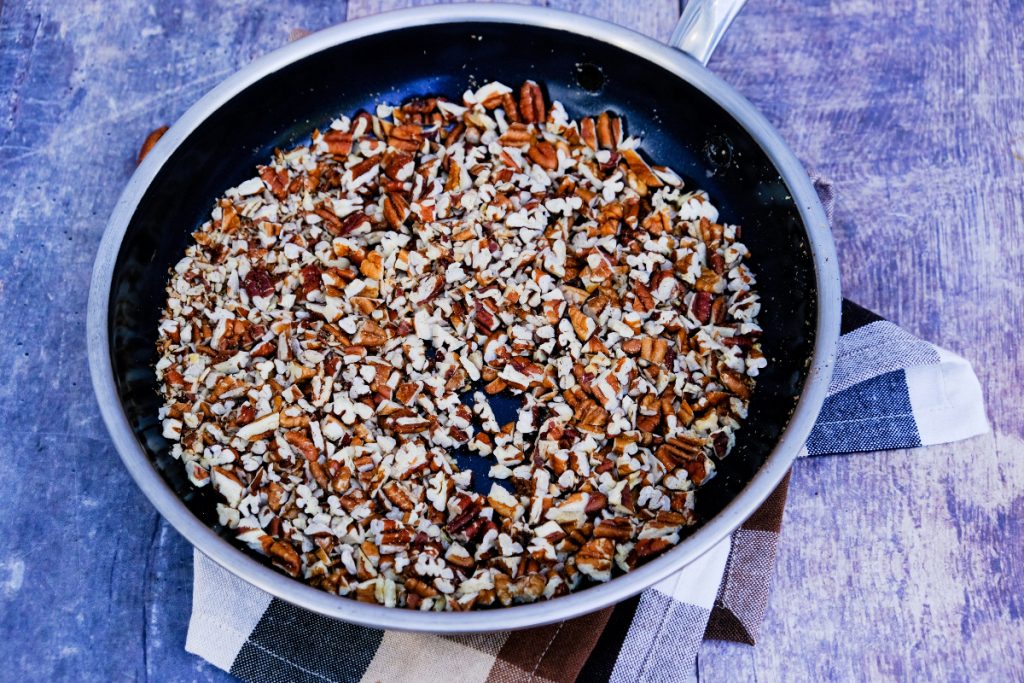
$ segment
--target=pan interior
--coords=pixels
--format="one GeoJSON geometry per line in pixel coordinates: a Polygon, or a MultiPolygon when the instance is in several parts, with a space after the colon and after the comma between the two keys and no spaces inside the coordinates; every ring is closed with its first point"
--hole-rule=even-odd
{"type": "Polygon", "coordinates": [[[738,434],[737,448],[719,465],[719,474],[701,489],[696,499],[699,517],[706,521],[731,501],[761,467],[786,425],[805,381],[813,344],[816,303],[813,261],[800,215],[781,176],[758,145],[732,117],[697,88],[635,54],[588,37],[553,29],[500,23],[453,23],[410,28],[361,38],[308,56],[254,83],[206,118],[171,155],[143,196],[125,234],[111,286],[109,333],[114,378],[129,423],[163,477],[202,521],[227,537],[218,524],[211,488],[192,489],[179,462],[172,459],[157,418],[160,403],[154,371],[157,323],[164,303],[167,274],[225,189],[255,175],[254,167],[270,158],[273,150],[305,143],[314,128],[325,127],[334,116],[372,109],[377,102],[397,103],[413,95],[442,94],[458,101],[465,89],[497,79],[515,87],[527,78],[540,82],[549,99],[560,99],[573,119],[609,109],[625,117],[628,133],[643,138],[641,149],[656,162],[670,166],[684,177],[687,187],[707,189],[724,222],[740,224],[763,302],[760,322],[764,329],[763,346],[770,365],[759,376],[746,423],[738,434]]]}

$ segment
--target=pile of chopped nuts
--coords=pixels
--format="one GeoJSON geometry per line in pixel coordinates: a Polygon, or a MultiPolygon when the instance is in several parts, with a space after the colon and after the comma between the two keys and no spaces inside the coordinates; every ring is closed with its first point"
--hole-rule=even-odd
{"type": "Polygon", "coordinates": [[[425,610],[463,610],[548,599],[625,572],[672,547],[695,521],[694,494],[732,447],[759,369],[765,366],[756,319],[760,306],[738,226],[721,224],[705,192],[686,189],[674,171],[647,163],[612,112],[573,121],[559,102],[547,104],[538,84],[527,81],[518,92],[496,82],[465,93],[461,105],[435,96],[336,120],[307,145],[280,152],[254,177],[227,191],[171,274],[158,342],[163,432],[196,488],[211,485],[219,495],[219,522],[286,572],[322,589],[366,601],[425,610]],[[458,466],[457,451],[490,463],[490,493],[458,466]],[[517,420],[500,425],[488,400],[499,393],[522,401],[517,420]]]}

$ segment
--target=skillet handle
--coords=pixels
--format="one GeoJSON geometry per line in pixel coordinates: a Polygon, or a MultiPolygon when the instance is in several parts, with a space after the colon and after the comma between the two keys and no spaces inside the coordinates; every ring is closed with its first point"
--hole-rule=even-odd
{"type": "Polygon", "coordinates": [[[745,3],[745,0],[688,0],[682,13],[668,42],[670,46],[681,50],[706,66],[714,50],[733,20],[745,3]]]}

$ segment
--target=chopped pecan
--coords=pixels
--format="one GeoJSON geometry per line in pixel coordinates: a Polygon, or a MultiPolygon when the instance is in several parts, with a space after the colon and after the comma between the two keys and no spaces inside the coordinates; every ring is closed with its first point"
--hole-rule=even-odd
{"type": "Polygon", "coordinates": [[[296,431],[284,432],[284,437],[285,441],[298,450],[304,456],[307,461],[315,462],[319,456],[319,451],[314,444],[306,435],[301,432],[296,431]]]}
{"type": "Polygon", "coordinates": [[[276,513],[280,511],[286,498],[286,490],[277,482],[270,482],[266,488],[269,508],[276,513]]]}
{"type": "Polygon", "coordinates": [[[618,542],[628,542],[632,537],[634,532],[633,525],[629,519],[625,517],[615,517],[601,520],[595,527],[593,535],[597,538],[608,538],[618,542]]]}
{"type": "Polygon", "coordinates": [[[274,291],[275,287],[270,275],[265,269],[257,267],[251,268],[242,283],[242,286],[251,297],[259,296],[264,297],[270,296],[274,291]]]}
{"type": "Polygon", "coordinates": [[[409,405],[421,391],[422,385],[418,382],[406,382],[399,385],[395,393],[395,397],[397,401],[405,405],[409,405]]]}
{"type": "Polygon", "coordinates": [[[353,137],[351,133],[345,132],[338,130],[332,130],[323,135],[323,140],[327,147],[329,153],[337,157],[342,157],[346,156],[351,152],[353,144],[353,137]]]}
{"type": "Polygon", "coordinates": [[[663,185],[662,181],[657,177],[648,165],[636,151],[632,149],[623,149],[621,153],[627,164],[629,169],[636,175],[639,180],[649,187],[659,187],[663,185]]]}
{"type": "Polygon", "coordinates": [[[529,158],[544,169],[551,170],[557,169],[558,165],[558,160],[555,148],[549,143],[545,141],[537,141],[530,145],[528,153],[529,158]]]}
{"type": "Polygon", "coordinates": [[[617,141],[615,138],[613,127],[613,117],[607,112],[603,112],[598,117],[596,127],[597,142],[600,148],[610,150],[614,150],[617,146],[617,141]]]}
{"type": "Polygon", "coordinates": [[[304,300],[311,292],[319,290],[322,285],[322,276],[320,268],[314,264],[310,264],[301,269],[300,274],[302,281],[302,286],[301,293],[304,300]]]}
{"type": "Polygon", "coordinates": [[[592,319],[588,316],[577,306],[571,306],[569,309],[569,318],[575,332],[580,341],[587,341],[596,330],[596,325],[592,319]]]}
{"type": "Polygon", "coordinates": [[[413,174],[415,170],[415,162],[412,156],[406,153],[398,153],[387,158],[383,166],[383,171],[388,178],[399,181],[404,181],[410,178],[413,174]]]}
{"type": "Polygon", "coordinates": [[[399,229],[409,217],[411,213],[408,203],[400,194],[389,193],[384,197],[383,204],[383,214],[386,221],[393,229],[399,229]]]}
{"type": "Polygon", "coordinates": [[[369,218],[363,213],[358,211],[350,214],[343,219],[340,224],[336,226],[331,223],[326,223],[327,230],[336,236],[346,236],[362,226],[370,224],[369,218]]]}
{"type": "Polygon", "coordinates": [[[542,92],[540,87],[536,82],[528,80],[521,85],[520,92],[519,110],[523,121],[527,123],[543,123],[546,117],[546,109],[542,92]]]}
{"type": "Polygon", "coordinates": [[[500,378],[496,378],[487,384],[484,389],[487,394],[495,394],[499,393],[507,388],[507,383],[500,378]]]}
{"type": "Polygon", "coordinates": [[[519,123],[521,119],[518,105],[510,93],[504,93],[501,97],[501,106],[509,120],[509,121],[519,123]]]}
{"type": "Polygon", "coordinates": [[[411,153],[418,151],[424,140],[424,136],[422,127],[416,124],[405,124],[392,127],[388,140],[389,145],[396,149],[411,153]]]}
{"type": "Polygon", "coordinates": [[[582,430],[593,433],[603,435],[609,419],[608,411],[603,408],[594,401],[588,398],[583,401],[576,409],[574,415],[576,422],[582,430]]]}
{"type": "Polygon", "coordinates": [[[286,198],[288,194],[289,181],[290,181],[288,172],[285,168],[276,171],[270,166],[259,166],[258,170],[260,178],[267,184],[271,192],[277,199],[282,200],[286,198]]]}
{"type": "Polygon", "coordinates": [[[398,481],[389,481],[382,489],[385,495],[395,506],[404,511],[410,511],[414,509],[414,503],[408,491],[398,481]]]}
{"type": "Polygon", "coordinates": [[[298,576],[301,569],[301,560],[298,554],[292,545],[286,541],[275,541],[270,545],[268,553],[276,566],[294,577],[298,576]]]}
{"type": "Polygon", "coordinates": [[[584,544],[576,554],[576,566],[584,574],[595,581],[606,581],[610,579],[614,556],[615,544],[610,538],[605,537],[591,539],[584,544]]]}
{"type": "Polygon", "coordinates": [[[637,559],[643,561],[651,559],[667,550],[672,545],[666,538],[649,538],[638,540],[634,549],[637,559]]]}
{"type": "Polygon", "coordinates": [[[393,431],[398,434],[412,434],[422,432],[428,430],[431,425],[430,420],[418,416],[410,415],[403,415],[401,416],[389,416],[388,420],[384,423],[393,431]]]}
{"type": "Polygon", "coordinates": [[[719,376],[724,386],[731,392],[740,398],[745,400],[749,398],[751,394],[751,390],[746,379],[738,373],[722,367],[719,371],[719,376]]]}
{"type": "Polygon", "coordinates": [[[522,123],[512,123],[503,135],[499,136],[499,141],[502,145],[510,147],[522,147],[530,144],[533,139],[533,135],[528,126],[522,123]]]}
{"type": "Polygon", "coordinates": [[[710,320],[712,301],[712,295],[707,292],[697,292],[693,298],[691,305],[691,312],[698,321],[703,324],[707,324],[710,320]]]}
{"type": "Polygon", "coordinates": [[[365,276],[374,280],[380,280],[383,274],[383,267],[382,256],[380,252],[374,251],[368,253],[360,265],[360,272],[365,276]]]}
{"type": "Polygon", "coordinates": [[[588,117],[581,120],[580,129],[581,137],[585,144],[592,150],[596,151],[598,148],[598,140],[594,118],[588,117]]]}
{"type": "Polygon", "coordinates": [[[163,136],[169,128],[165,125],[152,130],[145,139],[139,151],[137,158],[137,163],[141,163],[155,145],[163,136]]]}
{"type": "Polygon", "coordinates": [[[364,324],[358,331],[353,339],[354,344],[360,346],[374,348],[382,346],[388,341],[388,333],[372,320],[368,320],[364,324]]]}
{"type": "Polygon", "coordinates": [[[410,577],[405,580],[406,588],[422,598],[432,598],[439,595],[438,591],[428,584],[414,577],[410,577]]]}

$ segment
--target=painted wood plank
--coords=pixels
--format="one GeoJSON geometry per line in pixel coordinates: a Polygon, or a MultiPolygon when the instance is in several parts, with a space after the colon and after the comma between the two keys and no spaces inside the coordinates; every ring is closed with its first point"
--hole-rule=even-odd
{"type": "Polygon", "coordinates": [[[1003,680],[1024,677],[1018,644],[1024,642],[1022,550],[1024,467],[1022,368],[1017,332],[1022,320],[1024,138],[1019,114],[1024,85],[1020,68],[1022,8],[1019,3],[915,3],[823,2],[806,4],[750,1],[712,62],[711,66],[764,110],[808,166],[835,179],[840,195],[835,228],[846,294],[908,328],[972,359],[982,381],[995,434],[964,443],[908,452],[829,458],[799,463],[795,471],[770,611],[758,648],[711,643],[701,654],[701,675],[708,680],[902,679],[928,677],[937,680],[1003,680]]]}
{"type": "MultiPolygon", "coordinates": [[[[598,18],[632,29],[649,36],[664,40],[669,36],[679,15],[679,3],[674,0],[659,0],[647,2],[633,2],[622,0],[611,2],[589,2],[585,0],[549,0],[545,2],[532,2],[528,0],[509,0],[508,4],[538,5],[598,18]]],[[[441,4],[430,0],[350,0],[348,4],[349,20],[383,12],[417,6],[441,4]]]]}

